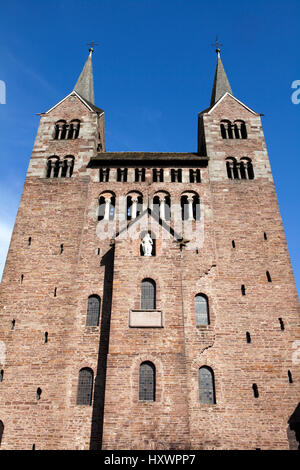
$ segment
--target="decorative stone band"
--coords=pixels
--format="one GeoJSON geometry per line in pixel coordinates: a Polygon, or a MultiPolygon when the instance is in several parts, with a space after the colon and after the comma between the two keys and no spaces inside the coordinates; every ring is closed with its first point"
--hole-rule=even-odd
{"type": "Polygon", "coordinates": [[[163,328],[163,315],[161,311],[157,310],[129,310],[129,327],[134,328],[163,328]]]}

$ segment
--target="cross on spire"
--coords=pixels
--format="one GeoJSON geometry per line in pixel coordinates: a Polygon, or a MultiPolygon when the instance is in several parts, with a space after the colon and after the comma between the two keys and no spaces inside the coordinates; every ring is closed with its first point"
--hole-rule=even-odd
{"type": "Polygon", "coordinates": [[[211,45],[215,47],[216,47],[216,51],[219,57],[220,51],[220,47],[224,45],[221,43],[219,43],[218,38],[218,36],[216,36],[216,39],[214,44],[211,45]]]}
{"type": "Polygon", "coordinates": [[[89,52],[94,52],[94,47],[99,45],[99,44],[92,40],[89,44],[88,42],[87,44],[89,47],[89,52]]]}

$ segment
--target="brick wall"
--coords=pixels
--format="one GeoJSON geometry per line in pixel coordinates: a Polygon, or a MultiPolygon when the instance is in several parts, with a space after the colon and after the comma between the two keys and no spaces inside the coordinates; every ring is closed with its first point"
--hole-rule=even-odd
{"type": "MultiPolygon", "coordinates": [[[[135,183],[131,167],[127,183],[117,182],[113,167],[109,183],[99,183],[99,169],[86,167],[101,141],[104,149],[104,117],[88,109],[78,98],[71,96],[42,116],[28,171],[0,289],[1,340],[3,380],[0,384],[1,420],[4,424],[2,449],[51,449],[139,449],[288,449],[291,445],[287,437],[288,422],[298,404],[299,378],[295,341],[299,338],[299,305],[259,116],[228,96],[210,114],[204,113],[200,120],[210,166],[201,168],[201,183],[189,183],[187,169],[183,169],[183,183],[170,183],[170,168],[165,168],[165,183],[152,183],[151,168],[146,169],[146,183],[135,183]],[[140,221],[131,224],[128,234],[119,231],[125,224],[125,198],[131,190],[143,195],[144,206],[159,191],[167,191],[180,214],[180,196],[187,191],[200,195],[201,215],[199,223],[190,222],[190,232],[183,230],[177,220],[169,223],[176,233],[160,238],[163,229],[147,210],[140,221]],[[153,278],[157,287],[157,310],[162,313],[163,328],[129,328],[130,310],[140,309],[141,283],[144,278],[153,278]],[[106,238],[102,236],[108,225],[97,218],[99,196],[109,192],[123,198],[123,206],[116,207],[116,215],[123,218],[106,238]],[[156,401],[140,402],[138,398],[139,367],[142,361],[152,361],[156,369],[156,401]],[[46,161],[50,155],[70,155],[76,157],[72,178],[45,178],[46,161]],[[228,180],[225,161],[228,155],[252,158],[255,180],[228,180]],[[210,405],[199,403],[198,369],[203,366],[211,367],[214,373],[216,404],[210,405]],[[79,369],[90,367],[95,375],[92,406],[76,405],[79,369]],[[244,119],[248,130],[248,140],[223,140],[220,135],[219,120],[224,119],[244,119]],[[59,119],[70,120],[80,118],[81,130],[78,140],[53,141],[54,124],[59,119]],[[209,304],[210,325],[196,326],[194,298],[198,293],[206,294],[209,304]],[[96,293],[102,299],[99,326],[85,326],[88,296],[96,293]],[[143,258],[140,253],[140,231],[145,230],[150,219],[152,236],[156,236],[156,256],[143,258]],[[177,232],[190,241],[183,248],[176,240],[177,232]],[[252,386],[255,382],[260,396],[254,399],[252,386]],[[42,389],[40,400],[36,400],[37,387],[42,389]],[[246,343],[246,331],[251,334],[251,343],[246,343]],[[279,317],[284,321],[285,329],[281,331],[279,317]],[[288,370],[292,373],[293,383],[289,383],[288,370]],[[267,282],[266,271],[270,273],[272,282],[267,282]],[[242,283],[246,289],[246,296],[241,293],[242,283]],[[48,342],[43,341],[47,330],[48,342]]],[[[176,153],[171,167],[176,167],[176,153]]]]}

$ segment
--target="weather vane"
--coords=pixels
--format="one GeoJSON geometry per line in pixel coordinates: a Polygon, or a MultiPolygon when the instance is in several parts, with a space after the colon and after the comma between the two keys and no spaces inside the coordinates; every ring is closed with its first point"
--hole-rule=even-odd
{"type": "Polygon", "coordinates": [[[89,47],[89,52],[94,52],[94,47],[98,45],[99,45],[99,44],[92,40],[89,44],[88,42],[87,44],[89,47]]]}
{"type": "Polygon", "coordinates": [[[219,44],[218,37],[217,35],[216,38],[214,45],[213,43],[212,46],[216,47],[216,51],[219,55],[220,51],[220,47],[224,45],[220,43],[219,44]]]}

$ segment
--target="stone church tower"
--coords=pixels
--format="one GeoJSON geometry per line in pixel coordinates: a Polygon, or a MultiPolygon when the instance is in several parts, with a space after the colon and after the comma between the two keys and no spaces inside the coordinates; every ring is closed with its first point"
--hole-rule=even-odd
{"type": "Polygon", "coordinates": [[[298,299],[263,133],[261,115],[234,97],[217,49],[217,64],[210,105],[198,116],[199,151],[183,153],[105,152],[104,111],[94,105],[92,50],[73,91],[41,116],[1,284],[0,325],[0,440],[2,449],[293,449],[299,445],[299,373],[300,351],[298,299]]]}

